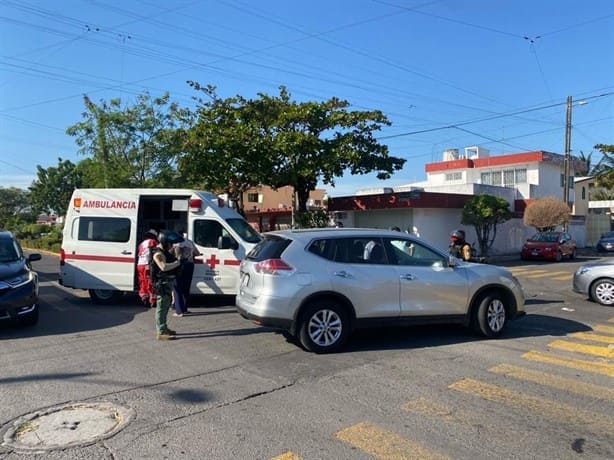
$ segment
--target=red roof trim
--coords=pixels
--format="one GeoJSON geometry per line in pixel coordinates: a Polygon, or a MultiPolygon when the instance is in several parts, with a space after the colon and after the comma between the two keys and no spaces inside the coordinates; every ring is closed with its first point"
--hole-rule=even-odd
{"type": "Polygon", "coordinates": [[[473,197],[472,195],[439,193],[431,192],[412,192],[413,196],[410,198],[405,198],[403,192],[399,193],[358,196],[352,196],[329,198],[328,205],[329,211],[363,211],[381,209],[418,208],[443,208],[462,209],[467,201],[473,197]]]}
{"type": "Polygon", "coordinates": [[[519,164],[535,162],[556,162],[564,157],[560,155],[542,151],[532,151],[528,152],[524,152],[488,157],[468,159],[463,159],[431,163],[425,164],[425,169],[426,173],[433,172],[471,168],[476,168],[492,166],[498,166],[519,164]]]}

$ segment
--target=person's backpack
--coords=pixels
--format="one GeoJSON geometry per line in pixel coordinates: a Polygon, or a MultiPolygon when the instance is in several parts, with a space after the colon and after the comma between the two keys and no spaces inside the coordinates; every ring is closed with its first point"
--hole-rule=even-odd
{"type": "Polygon", "coordinates": [[[149,264],[149,272],[151,281],[154,283],[163,279],[171,279],[177,277],[182,266],[178,266],[177,268],[167,271],[162,271],[154,260],[154,255],[158,252],[164,253],[167,263],[170,263],[176,261],[176,258],[170,252],[164,251],[160,248],[156,246],[151,248],[149,264]]]}

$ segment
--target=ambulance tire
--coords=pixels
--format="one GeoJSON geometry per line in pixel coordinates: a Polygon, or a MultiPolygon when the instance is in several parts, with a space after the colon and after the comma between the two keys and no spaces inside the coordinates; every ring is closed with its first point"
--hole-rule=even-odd
{"type": "Polygon", "coordinates": [[[97,304],[111,304],[119,300],[122,295],[121,291],[112,290],[96,289],[91,289],[88,291],[92,301],[97,304]]]}

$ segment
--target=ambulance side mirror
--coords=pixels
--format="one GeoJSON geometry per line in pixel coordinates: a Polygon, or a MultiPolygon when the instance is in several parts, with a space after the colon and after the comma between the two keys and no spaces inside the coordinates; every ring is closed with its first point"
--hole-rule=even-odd
{"type": "Polygon", "coordinates": [[[217,245],[218,249],[231,249],[235,250],[239,248],[238,244],[235,240],[228,236],[220,236],[218,239],[218,243],[217,245]]]}

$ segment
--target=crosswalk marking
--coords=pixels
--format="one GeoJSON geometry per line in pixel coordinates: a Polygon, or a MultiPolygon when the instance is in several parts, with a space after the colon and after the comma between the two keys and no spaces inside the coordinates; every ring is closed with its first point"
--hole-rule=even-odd
{"type": "Polygon", "coordinates": [[[600,399],[610,400],[614,400],[614,388],[609,388],[579,381],[575,379],[566,378],[508,364],[500,364],[488,370],[491,372],[522,380],[529,381],[535,383],[557,389],[600,399]]]}
{"type": "Polygon", "coordinates": [[[278,456],[272,458],[271,460],[301,460],[301,458],[292,452],[288,451],[278,456]]]}
{"type": "Polygon", "coordinates": [[[593,328],[594,331],[605,333],[612,334],[614,335],[614,326],[604,325],[594,325],[593,328]]]}
{"type": "Polygon", "coordinates": [[[557,276],[565,275],[567,277],[571,277],[570,273],[564,272],[552,272],[548,271],[543,273],[529,272],[529,274],[526,274],[525,277],[533,279],[538,278],[557,276]]]}
{"type": "Polygon", "coordinates": [[[454,412],[447,407],[437,402],[424,398],[418,398],[407,402],[402,405],[403,410],[415,412],[420,414],[439,418],[449,422],[458,421],[458,417],[455,416],[454,412]]]}
{"type": "Polygon", "coordinates": [[[545,398],[540,398],[504,388],[500,386],[479,381],[470,378],[466,378],[450,384],[449,388],[468,394],[474,395],[490,401],[501,403],[522,411],[529,410],[554,422],[560,422],[571,425],[580,425],[592,432],[611,434],[614,430],[614,419],[596,412],[585,411],[576,407],[545,398]]]}
{"type": "Polygon", "coordinates": [[[607,321],[610,322],[614,323],[614,318],[612,318],[607,321]]]}
{"type": "Polygon", "coordinates": [[[569,337],[590,341],[599,342],[603,343],[614,344],[614,336],[607,336],[589,333],[583,332],[578,332],[576,333],[569,334],[569,337]]]}
{"type": "Polygon", "coordinates": [[[379,459],[394,460],[441,460],[449,458],[404,438],[395,433],[383,429],[375,425],[366,422],[362,422],[342,430],[335,434],[336,438],[349,444],[379,459]]]}
{"type": "Polygon", "coordinates": [[[533,361],[561,366],[583,371],[601,374],[607,376],[614,377],[614,364],[565,358],[547,353],[532,350],[523,354],[522,358],[533,361]]]}
{"type": "Polygon", "coordinates": [[[601,357],[610,358],[614,357],[614,349],[606,347],[600,346],[589,345],[578,343],[571,342],[563,340],[555,340],[548,344],[549,347],[561,350],[586,354],[593,355],[601,357]]]}
{"type": "Polygon", "coordinates": [[[572,274],[566,274],[568,275],[561,276],[557,276],[551,277],[551,279],[561,281],[565,281],[570,280],[574,277],[573,276],[572,274]]]}
{"type": "Polygon", "coordinates": [[[529,269],[525,268],[523,269],[513,269],[510,271],[514,274],[537,273],[548,273],[548,271],[547,270],[543,270],[529,269]]]}

